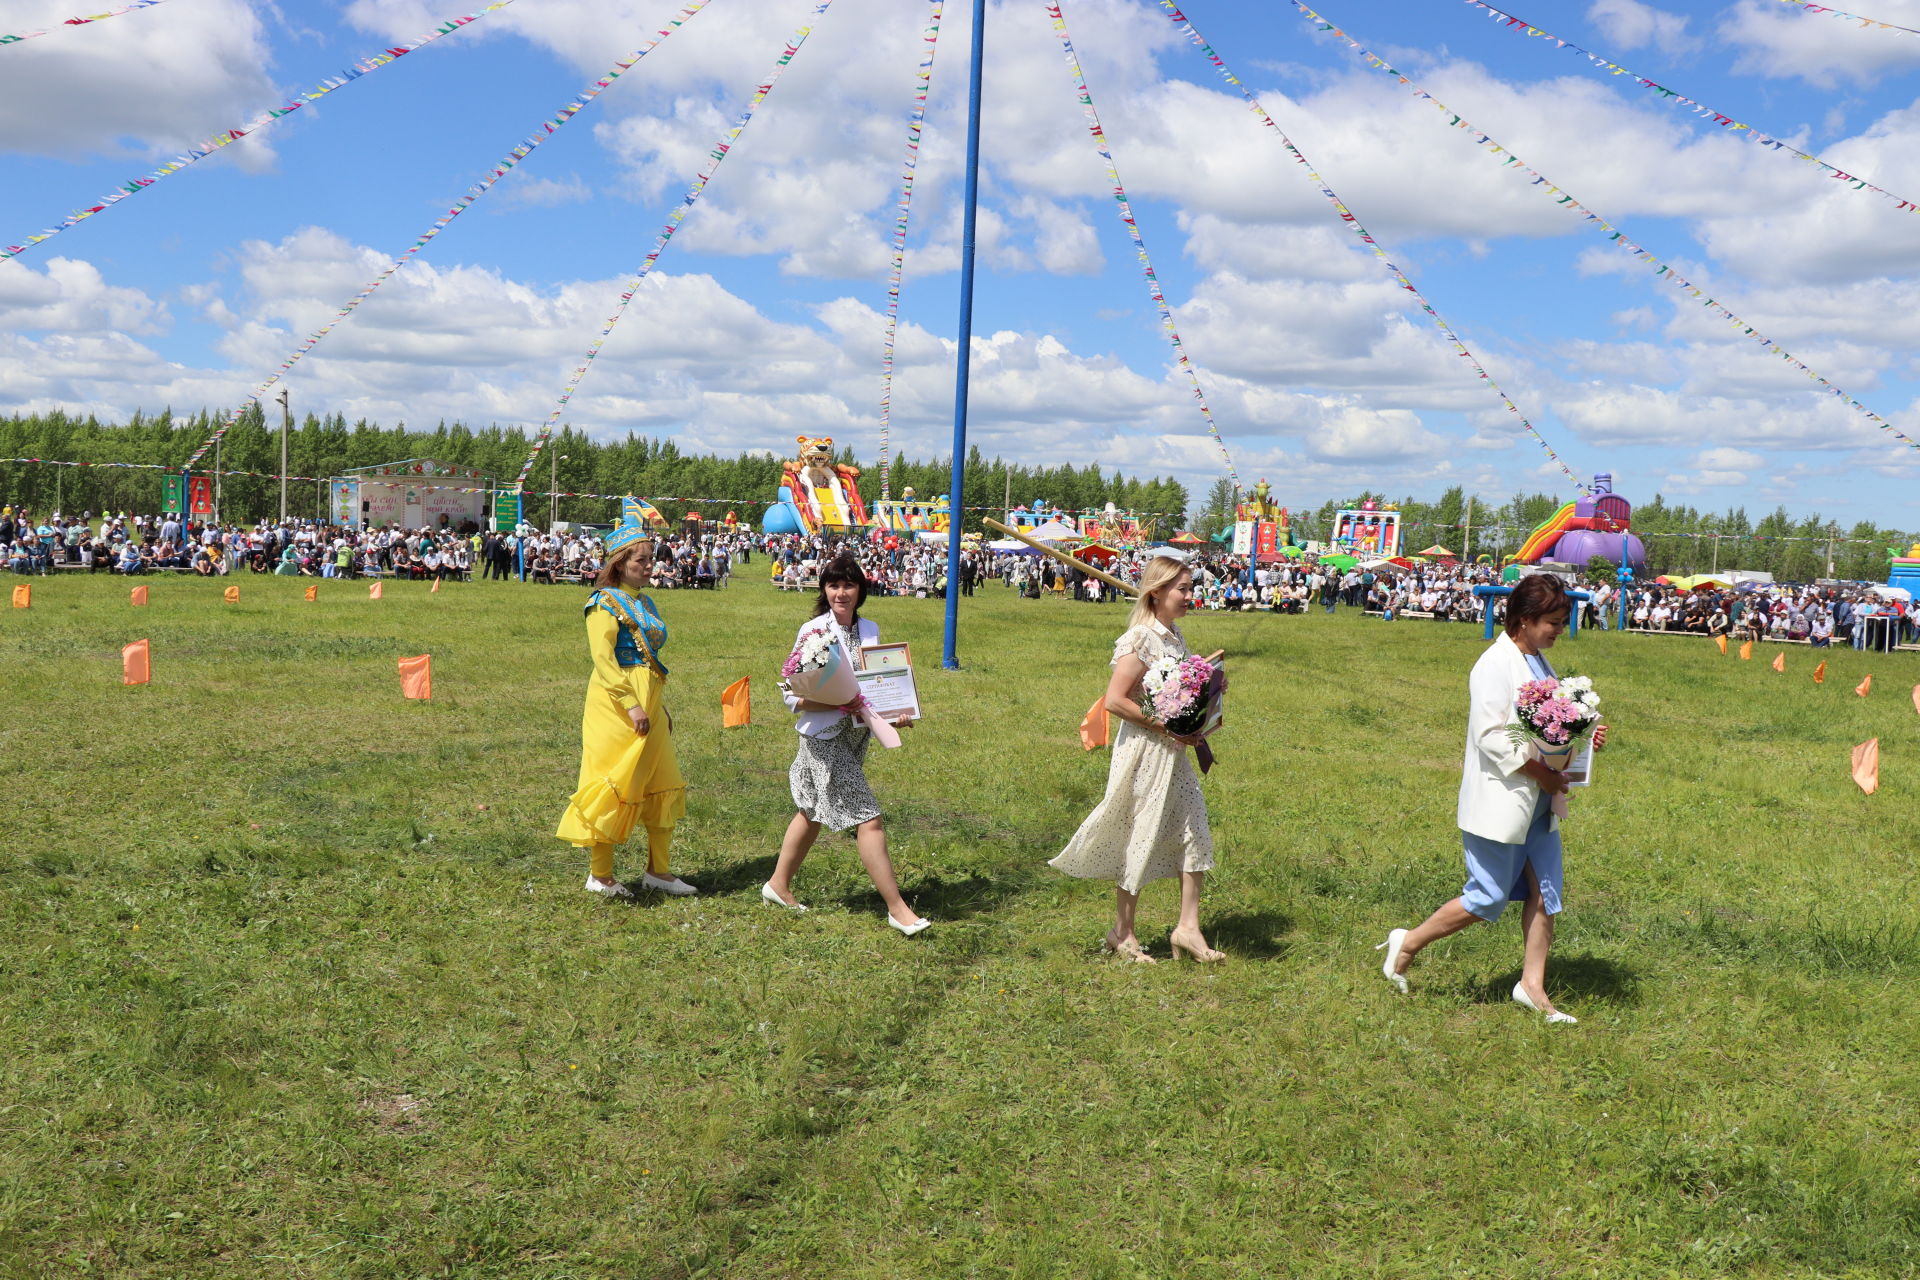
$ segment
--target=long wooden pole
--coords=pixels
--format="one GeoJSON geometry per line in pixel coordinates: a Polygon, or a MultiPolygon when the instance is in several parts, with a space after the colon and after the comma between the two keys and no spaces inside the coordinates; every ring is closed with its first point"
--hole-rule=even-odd
{"type": "Polygon", "coordinates": [[[1119,590],[1130,597],[1138,597],[1138,587],[1091,566],[1063,552],[1039,542],[1014,529],[991,518],[984,518],[983,523],[986,527],[1014,538],[1047,555],[1119,590]]]}

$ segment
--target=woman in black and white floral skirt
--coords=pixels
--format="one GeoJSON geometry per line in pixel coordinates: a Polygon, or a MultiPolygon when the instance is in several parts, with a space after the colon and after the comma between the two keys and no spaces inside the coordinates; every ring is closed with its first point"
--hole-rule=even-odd
{"type": "MultiPolygon", "coordinates": [[[[799,748],[788,775],[796,812],[785,834],[773,876],[762,888],[762,898],[771,904],[798,911],[807,910],[793,898],[792,879],[824,827],[855,831],[861,861],[887,906],[890,926],[908,937],[923,931],[931,922],[918,916],[902,899],[889,855],[880,809],[863,771],[872,731],[843,708],[802,699],[782,689],[788,710],[798,715],[799,748]]],[[[856,558],[844,553],[822,567],[814,617],[800,627],[794,647],[816,632],[827,633],[844,649],[847,661],[856,670],[861,664],[861,647],[879,643],[879,625],[857,613],[867,596],[868,582],[856,558]]]]}

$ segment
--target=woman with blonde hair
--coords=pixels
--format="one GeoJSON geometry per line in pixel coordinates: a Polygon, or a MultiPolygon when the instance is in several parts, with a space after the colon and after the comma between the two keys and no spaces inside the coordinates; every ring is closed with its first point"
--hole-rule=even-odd
{"type": "MultiPolygon", "coordinates": [[[[1200,930],[1199,905],[1205,873],[1213,868],[1212,839],[1204,800],[1186,748],[1199,745],[1201,738],[1171,733],[1141,710],[1141,681],[1153,664],[1165,658],[1182,659],[1190,655],[1178,622],[1193,605],[1192,575],[1183,556],[1165,550],[1147,559],[1127,631],[1115,643],[1104,706],[1109,716],[1122,722],[1114,739],[1106,793],[1061,853],[1048,864],[1072,876],[1115,881],[1116,919],[1101,948],[1136,963],[1153,963],[1135,936],[1135,914],[1141,886],[1157,879],[1178,876],[1181,883],[1179,918],[1169,940],[1174,952],[1206,964],[1223,960],[1225,954],[1210,947],[1200,930]]],[[[1217,663],[1224,651],[1216,651],[1207,661],[1217,663]]]]}
{"type": "Polygon", "coordinates": [[[675,896],[696,894],[696,887],[670,874],[669,859],[673,830],[685,811],[685,784],[679,771],[663,696],[668,670],[660,656],[669,635],[650,598],[640,592],[648,583],[654,546],[644,527],[630,518],[606,538],[607,558],[584,609],[593,670],[587,688],[582,724],[582,758],[577,786],[555,835],[590,852],[586,891],[628,899],[634,894],[614,876],[614,846],[624,842],[637,824],[647,830],[648,866],[641,887],[675,896]]]}

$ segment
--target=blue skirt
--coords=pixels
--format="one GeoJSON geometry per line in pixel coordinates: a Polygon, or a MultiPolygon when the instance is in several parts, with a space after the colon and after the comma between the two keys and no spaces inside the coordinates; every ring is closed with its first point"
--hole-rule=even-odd
{"type": "Polygon", "coordinates": [[[1544,792],[1539,795],[1531,824],[1523,842],[1509,845],[1462,831],[1467,878],[1461,894],[1462,905],[1470,913],[1489,922],[1497,921],[1509,901],[1524,901],[1528,895],[1524,869],[1530,862],[1539,885],[1544,908],[1549,915],[1562,911],[1562,844],[1559,832],[1552,827],[1551,797],[1544,792]]]}

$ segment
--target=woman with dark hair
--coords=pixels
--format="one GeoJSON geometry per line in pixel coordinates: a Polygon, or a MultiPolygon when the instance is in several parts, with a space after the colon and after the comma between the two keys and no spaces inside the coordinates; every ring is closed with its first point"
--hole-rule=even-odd
{"type": "MultiPolygon", "coordinates": [[[[788,774],[795,812],[784,837],[774,872],[761,891],[767,903],[797,911],[807,910],[794,897],[791,881],[825,825],[839,832],[854,828],[859,856],[887,908],[891,928],[911,937],[931,924],[907,906],[901,895],[890,859],[879,807],[864,773],[864,759],[871,741],[871,731],[845,708],[802,699],[783,689],[786,707],[797,715],[798,751],[788,774]]],[[[861,649],[879,642],[879,626],[857,612],[867,599],[868,581],[856,557],[842,552],[822,567],[813,617],[799,628],[794,647],[816,632],[826,632],[856,670],[861,666],[861,649]]]]}
{"type": "MultiPolygon", "coordinates": [[[[1543,763],[1535,749],[1512,736],[1519,687],[1532,680],[1557,678],[1544,656],[1568,624],[1572,600],[1558,578],[1542,573],[1522,578],[1508,599],[1505,629],[1472,668],[1465,755],[1456,816],[1461,832],[1468,876],[1461,895],[1444,904],[1415,929],[1394,929],[1376,950],[1386,950],[1383,973],[1404,994],[1407,988],[1405,973],[1413,957],[1428,945],[1480,921],[1496,922],[1509,900],[1521,900],[1524,952],[1521,978],[1511,991],[1513,1001],[1546,1015],[1548,1022],[1572,1024],[1578,1019],[1557,1010],[1544,990],[1545,969],[1564,887],[1559,819],[1565,815],[1566,776],[1543,763]]],[[[1608,735],[1604,724],[1595,728],[1592,746],[1600,749],[1608,735]]]]}
{"type": "Polygon", "coordinates": [[[577,786],[555,834],[590,853],[590,869],[585,890],[623,899],[634,895],[614,874],[614,846],[625,841],[636,825],[646,828],[649,867],[641,882],[644,888],[675,896],[696,894],[696,887],[670,874],[669,859],[673,830],[685,809],[685,785],[678,768],[663,692],[668,670],[660,658],[668,633],[650,598],[642,593],[651,564],[651,544],[641,525],[623,522],[606,540],[610,555],[584,608],[593,670],[587,690],[582,725],[582,757],[577,786]]]}

